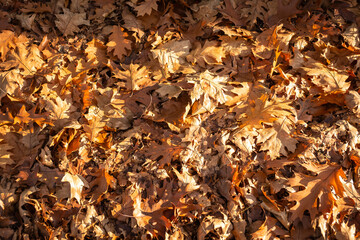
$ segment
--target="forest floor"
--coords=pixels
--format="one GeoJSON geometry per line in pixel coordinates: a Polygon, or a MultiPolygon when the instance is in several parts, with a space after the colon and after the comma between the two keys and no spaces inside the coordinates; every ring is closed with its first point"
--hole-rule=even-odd
{"type": "Polygon", "coordinates": [[[360,3],[354,0],[322,1],[288,0],[202,0],[121,0],[41,0],[0,0],[0,239],[196,239],[360,239],[360,94],[360,37],[360,3]]]}

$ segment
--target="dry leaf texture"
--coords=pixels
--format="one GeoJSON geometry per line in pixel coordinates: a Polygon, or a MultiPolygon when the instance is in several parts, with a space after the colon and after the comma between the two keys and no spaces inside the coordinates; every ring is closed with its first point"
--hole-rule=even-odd
{"type": "Polygon", "coordinates": [[[360,233],[360,119],[360,74],[359,1],[256,0],[180,0],[170,1],[148,0],[101,0],[11,1],[1,0],[0,5],[0,239],[180,239],[360,239],[360,233]]]}

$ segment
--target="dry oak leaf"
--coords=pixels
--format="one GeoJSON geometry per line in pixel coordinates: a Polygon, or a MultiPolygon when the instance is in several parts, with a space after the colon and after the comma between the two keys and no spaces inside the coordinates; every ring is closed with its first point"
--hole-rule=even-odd
{"type": "Polygon", "coordinates": [[[141,22],[139,18],[138,18],[126,8],[125,7],[122,13],[122,16],[124,23],[122,26],[128,30],[134,32],[132,35],[135,39],[137,43],[139,43],[143,40],[141,40],[145,33],[144,31],[144,27],[141,22]]]}
{"type": "Polygon", "coordinates": [[[100,40],[94,38],[93,40],[87,43],[87,47],[85,50],[86,55],[87,53],[87,58],[89,61],[93,61],[93,64],[98,65],[104,64],[107,63],[106,47],[104,45],[100,40]]]}
{"type": "Polygon", "coordinates": [[[23,48],[24,49],[19,48],[19,53],[21,64],[25,65],[26,70],[29,70],[33,72],[41,68],[44,63],[41,53],[37,45],[31,44],[33,45],[28,46],[27,49],[23,48]]]}
{"type": "Polygon", "coordinates": [[[109,42],[106,44],[108,53],[109,52],[113,51],[114,55],[118,57],[120,59],[122,59],[123,55],[124,55],[128,54],[126,50],[131,50],[131,41],[127,39],[128,35],[121,26],[113,26],[111,35],[109,37],[109,42]]]}
{"type": "Polygon", "coordinates": [[[184,63],[185,65],[185,61],[184,57],[188,55],[190,51],[191,45],[190,40],[186,40],[178,41],[173,40],[166,43],[151,51],[153,54],[154,58],[157,58],[159,62],[163,69],[167,72],[173,73],[177,71],[184,63]]]}
{"type": "Polygon", "coordinates": [[[251,234],[253,240],[259,239],[264,240],[277,239],[275,238],[280,236],[284,237],[280,239],[286,238],[285,237],[285,235],[288,235],[288,231],[280,227],[279,226],[277,219],[274,218],[269,216],[266,216],[264,223],[257,230],[251,234]]]}
{"type": "Polygon", "coordinates": [[[321,165],[309,163],[303,163],[302,166],[318,175],[316,176],[308,176],[303,174],[295,173],[295,177],[289,179],[289,186],[302,186],[306,188],[301,191],[290,193],[288,200],[297,202],[290,210],[292,214],[290,219],[293,221],[299,218],[301,219],[305,210],[309,210],[312,221],[316,219],[315,218],[318,213],[325,214],[331,211],[335,205],[337,207],[337,199],[343,197],[345,190],[340,178],[346,179],[345,174],[340,165],[334,164],[329,164],[321,165]]]}
{"type": "Polygon", "coordinates": [[[6,60],[6,56],[9,50],[10,50],[10,46],[8,45],[12,45],[12,40],[14,39],[15,35],[15,34],[13,31],[5,30],[0,33],[0,48],[1,60],[4,62],[6,60]]]}
{"type": "Polygon", "coordinates": [[[173,124],[177,125],[178,123],[183,122],[185,121],[186,117],[190,110],[190,97],[186,91],[184,91],[180,93],[180,95],[176,98],[171,98],[161,104],[158,109],[149,116],[151,116],[150,118],[155,120],[156,121],[164,121],[168,123],[169,124],[173,124]]]}
{"type": "Polygon", "coordinates": [[[207,64],[218,64],[222,63],[222,59],[226,57],[225,49],[221,46],[218,46],[218,42],[216,41],[206,41],[200,53],[200,57],[202,57],[207,64]]]}
{"type": "Polygon", "coordinates": [[[277,0],[277,5],[276,12],[270,16],[268,16],[266,20],[267,20],[268,24],[271,26],[280,22],[283,20],[302,12],[302,11],[297,9],[297,6],[299,2],[298,0],[291,1],[287,1],[277,0]]]}
{"type": "Polygon", "coordinates": [[[246,6],[241,8],[240,11],[242,17],[246,18],[246,21],[248,27],[249,25],[249,30],[253,28],[259,19],[263,21],[268,11],[268,6],[267,1],[261,0],[256,0],[252,1],[245,1],[246,6]]]}
{"type": "Polygon", "coordinates": [[[156,144],[152,144],[148,147],[146,153],[144,154],[150,158],[154,161],[158,161],[159,165],[162,169],[165,165],[171,165],[171,161],[175,158],[180,155],[180,154],[184,149],[184,147],[175,145],[169,142],[169,143],[164,141],[163,143],[162,141],[162,145],[156,144]]]}
{"type": "Polygon", "coordinates": [[[227,54],[231,55],[229,56],[240,57],[245,57],[250,55],[252,46],[250,44],[246,39],[242,38],[237,38],[226,36],[221,36],[220,39],[222,42],[221,47],[222,45],[227,54]]]}
{"type": "MultiPolygon", "coordinates": [[[[135,190],[130,196],[133,202],[133,209],[134,209],[132,214],[135,218],[137,222],[137,225],[141,227],[142,228],[147,228],[147,229],[155,234],[159,232],[160,229],[159,229],[154,230],[152,225],[151,227],[150,224],[150,220],[154,221],[153,218],[150,213],[153,211],[151,208],[149,209],[145,207],[143,201],[142,203],[141,191],[140,191],[138,186],[134,185],[135,190]],[[144,213],[145,210],[148,213],[144,213]]],[[[159,215],[155,221],[156,222],[160,222],[165,221],[164,225],[171,226],[171,225],[168,219],[164,218],[165,219],[161,219],[161,214],[160,217],[159,215]]],[[[162,231],[164,227],[163,224],[158,224],[153,226],[157,228],[161,227],[162,231]]]]}
{"type": "Polygon", "coordinates": [[[81,196],[82,190],[84,186],[88,188],[89,188],[89,186],[86,180],[81,176],[77,174],[74,174],[74,175],[67,172],[66,172],[61,181],[64,182],[69,182],[71,191],[70,195],[72,200],[72,198],[75,198],[78,202],[80,205],[81,201],[81,196]]]}
{"type": "Polygon", "coordinates": [[[124,87],[131,91],[135,90],[139,90],[142,86],[146,86],[147,84],[151,82],[151,81],[148,75],[149,71],[146,66],[144,66],[140,67],[140,65],[131,63],[131,64],[127,66],[122,66],[125,68],[125,72],[118,69],[114,69],[113,74],[114,72],[114,77],[121,79],[126,81],[125,84],[119,83],[117,84],[120,84],[120,87],[124,87]]]}
{"type": "Polygon", "coordinates": [[[193,191],[200,188],[200,185],[198,185],[195,178],[191,175],[190,175],[188,167],[187,167],[183,165],[181,173],[174,168],[173,169],[179,180],[179,184],[181,183],[180,187],[184,186],[186,189],[186,191],[193,191]]]}
{"type": "Polygon", "coordinates": [[[21,26],[27,30],[32,30],[33,28],[34,22],[36,15],[37,14],[19,14],[21,15],[17,15],[16,18],[21,24],[21,26]]]}
{"type": "Polygon", "coordinates": [[[270,124],[281,117],[291,117],[293,114],[294,108],[290,105],[291,101],[268,100],[268,96],[264,94],[259,98],[254,101],[250,101],[251,106],[249,106],[245,114],[246,115],[245,119],[241,122],[240,128],[246,127],[249,128],[258,128],[256,129],[263,128],[262,123],[266,123],[270,124]]]}
{"type": "Polygon", "coordinates": [[[0,187],[0,215],[1,213],[2,217],[0,217],[2,223],[2,227],[6,226],[8,224],[12,222],[10,221],[3,221],[7,218],[5,217],[4,219],[4,213],[7,212],[11,212],[9,211],[8,211],[14,204],[18,202],[18,194],[14,192],[18,189],[14,187],[14,184],[12,184],[9,182],[3,180],[2,184],[0,187]]]}
{"type": "MultiPolygon", "coordinates": [[[[356,114],[356,116],[360,117],[360,97],[359,93],[353,90],[350,90],[345,96],[345,103],[348,108],[355,114],[356,114]]],[[[1,92],[0,95],[1,97],[1,92]]]]}
{"type": "Polygon", "coordinates": [[[296,110],[296,116],[297,120],[306,121],[312,121],[312,114],[311,116],[308,112],[313,106],[312,102],[310,97],[307,97],[305,100],[299,99],[298,98],[299,108],[300,109],[296,110]]]}
{"type": "Polygon", "coordinates": [[[180,189],[174,186],[174,181],[170,182],[164,181],[163,188],[156,188],[157,196],[153,195],[143,201],[138,186],[135,186],[135,190],[131,197],[134,202],[133,206],[134,208],[133,215],[136,219],[139,226],[145,228],[155,236],[160,236],[164,237],[166,229],[170,229],[172,226],[171,222],[174,217],[184,217],[195,218],[195,216],[189,212],[197,209],[200,207],[187,202],[183,197],[190,192],[190,187],[188,191],[183,187],[180,189]],[[179,189],[175,191],[172,189],[179,189]]]}
{"type": "Polygon", "coordinates": [[[125,107],[125,100],[121,99],[121,95],[116,88],[107,88],[103,89],[99,88],[98,91],[100,92],[96,95],[95,99],[97,102],[99,108],[103,110],[104,114],[103,120],[106,121],[106,126],[110,128],[118,128],[122,130],[127,129],[131,127],[131,121],[133,118],[131,111],[125,107]]]}
{"type": "Polygon", "coordinates": [[[135,11],[137,11],[137,16],[144,16],[145,14],[150,15],[153,9],[154,10],[156,11],[158,9],[157,2],[159,0],[146,0],[139,5],[140,6],[135,7],[135,11]]]}
{"type": "Polygon", "coordinates": [[[8,71],[4,71],[0,72],[0,99],[6,95],[8,94],[11,95],[16,96],[21,92],[20,90],[22,87],[24,82],[24,78],[20,75],[20,69],[12,69],[8,71]]]}
{"type": "Polygon", "coordinates": [[[85,133],[88,138],[90,142],[93,142],[98,139],[96,138],[99,137],[99,133],[103,130],[105,126],[105,122],[101,121],[101,119],[97,117],[95,117],[90,120],[88,120],[88,124],[83,124],[83,128],[85,132],[85,133]]]}
{"type": "Polygon", "coordinates": [[[16,43],[16,49],[12,49],[7,61],[3,63],[4,67],[10,69],[8,68],[13,68],[17,67],[22,70],[21,75],[31,75],[39,69],[41,68],[44,63],[41,53],[37,45],[32,44],[28,46],[28,40],[25,36],[21,35],[18,40],[19,42],[16,43]]]}
{"type": "Polygon", "coordinates": [[[40,189],[35,186],[31,186],[30,188],[26,189],[22,192],[21,193],[19,199],[18,211],[25,225],[26,224],[30,224],[31,222],[31,216],[33,215],[29,210],[24,207],[23,206],[28,203],[30,204],[33,203],[32,205],[36,203],[37,201],[31,197],[31,195],[39,190],[40,189]]]}
{"type": "Polygon", "coordinates": [[[238,26],[243,26],[245,23],[245,19],[241,17],[240,13],[241,7],[244,7],[241,4],[235,7],[233,5],[231,1],[229,0],[224,0],[224,7],[220,11],[223,15],[224,18],[229,20],[238,26]]]}
{"type": "Polygon", "coordinates": [[[347,73],[338,71],[329,67],[326,66],[321,63],[317,62],[312,62],[312,63],[302,68],[308,76],[312,76],[312,82],[316,85],[320,87],[326,92],[340,91],[345,92],[350,86],[350,82],[346,82],[349,76],[347,73]]]}
{"type": "Polygon", "coordinates": [[[206,236],[211,232],[218,233],[219,236],[221,232],[221,237],[216,239],[229,239],[231,235],[231,227],[232,225],[230,221],[228,216],[220,211],[219,211],[216,216],[213,216],[209,215],[204,218],[199,227],[197,231],[197,238],[198,240],[202,240],[206,239],[206,236]]]}
{"type": "Polygon", "coordinates": [[[256,37],[256,43],[252,50],[255,56],[260,58],[263,59],[270,59],[273,54],[274,50],[278,49],[278,51],[283,52],[287,52],[289,49],[289,43],[291,39],[295,33],[285,31],[283,27],[282,29],[282,24],[280,24],[264,31],[256,37]]]}
{"type": "Polygon", "coordinates": [[[107,172],[109,171],[103,168],[102,169],[98,169],[98,171],[94,173],[89,173],[92,175],[96,177],[90,184],[91,201],[95,201],[97,202],[101,201],[103,195],[107,192],[109,187],[115,187],[116,181],[116,179],[107,172]]]}
{"type": "MultiPolygon", "coordinates": [[[[38,128],[34,130],[33,129],[21,131],[21,138],[19,141],[20,144],[17,146],[21,146],[21,154],[25,154],[23,155],[29,154],[29,152],[35,153],[36,152],[40,149],[42,142],[43,144],[44,139],[44,135],[41,135],[40,132],[41,131],[40,128],[38,128]]],[[[18,153],[16,152],[14,151],[14,153],[18,153]]]]}
{"type": "Polygon", "coordinates": [[[59,19],[55,21],[56,25],[58,28],[65,36],[72,35],[80,30],[78,27],[80,25],[90,25],[90,21],[86,19],[86,13],[74,13],[69,10],[65,8],[63,14],[56,14],[56,17],[59,19]]]}
{"type": "Polygon", "coordinates": [[[356,23],[352,23],[354,24],[350,25],[342,35],[347,42],[352,46],[354,47],[358,46],[360,42],[359,31],[359,30],[356,23]]]}
{"type": "Polygon", "coordinates": [[[187,81],[194,84],[194,88],[191,92],[191,99],[193,102],[200,99],[202,95],[206,94],[210,97],[217,102],[221,104],[225,103],[227,99],[226,90],[226,85],[229,79],[228,76],[220,76],[212,73],[207,70],[199,74],[187,77],[187,81]]]}
{"type": "Polygon", "coordinates": [[[294,152],[296,148],[297,140],[291,137],[291,127],[289,123],[290,121],[285,118],[284,120],[280,119],[276,120],[273,124],[273,127],[269,128],[260,129],[258,138],[257,142],[262,144],[261,145],[260,151],[265,151],[267,150],[270,157],[273,160],[282,155],[287,156],[286,148],[290,152],[294,152]]]}
{"type": "Polygon", "coordinates": [[[39,126],[41,126],[46,123],[51,123],[46,120],[47,115],[45,114],[37,114],[35,113],[36,107],[34,107],[28,112],[26,109],[25,105],[23,105],[20,110],[18,114],[14,117],[14,124],[28,124],[32,122],[36,122],[39,126]]]}
{"type": "Polygon", "coordinates": [[[62,100],[59,96],[55,96],[51,98],[46,98],[45,103],[46,103],[46,107],[45,108],[50,114],[50,118],[54,123],[57,128],[61,128],[65,126],[68,122],[70,122],[71,118],[76,118],[77,112],[77,108],[72,105],[72,102],[67,99],[62,100]]]}
{"type": "Polygon", "coordinates": [[[56,98],[51,100],[49,100],[45,103],[47,104],[46,108],[49,112],[50,110],[50,115],[53,120],[58,120],[70,118],[70,114],[75,111],[76,111],[76,107],[73,106],[71,102],[67,99],[62,100],[59,96],[56,96],[56,98]]]}

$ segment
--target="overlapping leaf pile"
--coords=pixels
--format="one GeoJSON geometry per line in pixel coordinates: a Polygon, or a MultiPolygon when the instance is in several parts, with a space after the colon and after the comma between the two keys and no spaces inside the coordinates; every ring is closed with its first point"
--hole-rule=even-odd
{"type": "Polygon", "coordinates": [[[215,0],[169,1],[147,0],[84,0],[16,1],[0,0],[0,238],[5,239],[168,239],[323,239],[354,239],[360,237],[360,171],[359,107],[360,47],[359,42],[360,6],[355,0],[325,1],[277,0],[267,1],[215,0]]]}

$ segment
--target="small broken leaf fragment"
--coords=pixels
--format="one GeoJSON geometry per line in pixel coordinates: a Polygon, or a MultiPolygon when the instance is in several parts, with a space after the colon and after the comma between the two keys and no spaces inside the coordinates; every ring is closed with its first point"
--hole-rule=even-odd
{"type": "Polygon", "coordinates": [[[216,41],[209,41],[207,39],[203,47],[202,48],[200,43],[196,44],[196,48],[188,57],[187,55],[187,60],[193,63],[198,63],[201,67],[205,67],[205,64],[213,65],[217,65],[222,63],[223,59],[226,57],[226,53],[225,49],[221,46],[218,45],[220,44],[216,41]]]}
{"type": "Polygon", "coordinates": [[[1,140],[0,143],[0,168],[3,167],[7,166],[5,165],[10,165],[15,163],[11,158],[12,153],[8,151],[14,149],[8,144],[3,142],[3,140],[1,140]]]}

